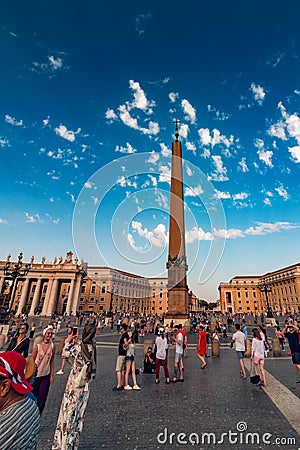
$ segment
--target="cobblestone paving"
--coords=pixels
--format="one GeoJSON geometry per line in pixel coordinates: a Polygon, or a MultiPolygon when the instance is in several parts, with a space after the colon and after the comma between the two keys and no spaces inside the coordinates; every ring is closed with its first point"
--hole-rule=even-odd
{"type": "MultiPolygon", "coordinates": [[[[86,413],[85,425],[80,441],[79,450],[117,449],[144,450],[184,448],[189,449],[227,449],[252,450],[261,448],[276,449],[300,449],[300,439],[298,435],[261,388],[253,386],[246,380],[240,379],[239,368],[234,349],[221,348],[220,357],[211,357],[207,359],[208,365],[205,370],[201,370],[195,347],[188,350],[188,356],[185,360],[184,383],[166,385],[161,367],[161,382],[156,386],[154,375],[141,374],[137,376],[141,391],[131,391],[113,392],[112,387],[116,384],[115,363],[119,336],[114,332],[97,338],[102,342],[115,342],[114,346],[101,344],[98,348],[98,365],[97,378],[91,385],[91,394],[86,413]],[[222,444],[218,443],[222,433],[238,433],[230,439],[238,439],[238,443],[230,443],[227,434],[222,444]],[[257,433],[254,443],[245,443],[246,433],[257,433]],[[262,438],[266,433],[270,433],[269,439],[271,444],[264,444],[262,438]],[[177,442],[178,433],[185,433],[187,437],[179,436],[179,441],[189,440],[187,444],[177,442]],[[210,437],[210,445],[203,433],[213,433],[210,437]],[[287,439],[295,438],[296,444],[288,444],[287,439]],[[275,438],[283,439],[280,445],[275,445],[275,438]],[[198,434],[201,443],[195,442],[198,434]]],[[[67,378],[67,372],[62,376],[56,376],[42,417],[39,446],[39,450],[50,450],[60,404],[67,378]]],[[[266,361],[266,368],[276,377],[299,395],[300,386],[295,384],[295,369],[289,359],[266,361]]],[[[143,347],[139,346],[136,353],[137,368],[141,365],[143,357],[143,347]]],[[[171,349],[169,357],[169,369],[171,375],[175,350],[171,349]]],[[[190,342],[196,344],[196,336],[190,335],[190,342]]],[[[60,366],[61,359],[57,355],[56,368],[60,366]]],[[[144,338],[139,338],[142,344],[144,338]]]]}

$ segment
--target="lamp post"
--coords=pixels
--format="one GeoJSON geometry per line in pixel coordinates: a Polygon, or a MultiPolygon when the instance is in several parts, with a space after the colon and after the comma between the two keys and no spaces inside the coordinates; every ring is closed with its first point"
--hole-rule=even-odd
{"type": "Polygon", "coordinates": [[[7,258],[6,263],[4,267],[4,272],[5,276],[12,278],[12,284],[11,284],[7,300],[8,307],[8,311],[10,312],[12,304],[15,285],[16,280],[21,277],[25,277],[28,273],[30,269],[30,264],[28,264],[24,265],[22,261],[23,257],[23,253],[21,252],[20,252],[17,263],[11,263],[10,260],[10,254],[7,258]]]}
{"type": "Polygon", "coordinates": [[[267,285],[263,283],[258,285],[259,290],[265,294],[267,307],[267,318],[273,318],[273,314],[272,310],[270,306],[268,295],[268,293],[272,292],[272,290],[271,289],[267,287],[267,285]]]}

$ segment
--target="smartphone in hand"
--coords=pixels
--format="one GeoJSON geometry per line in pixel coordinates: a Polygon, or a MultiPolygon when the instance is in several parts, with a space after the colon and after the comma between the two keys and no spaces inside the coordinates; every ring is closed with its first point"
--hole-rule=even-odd
{"type": "Polygon", "coordinates": [[[76,336],[78,332],[78,328],[77,327],[73,327],[73,329],[72,333],[75,337],[76,336]]]}

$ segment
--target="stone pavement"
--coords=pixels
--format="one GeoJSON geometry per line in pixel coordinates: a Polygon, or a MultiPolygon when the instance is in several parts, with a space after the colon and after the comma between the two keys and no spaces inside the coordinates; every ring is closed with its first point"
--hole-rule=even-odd
{"type": "MultiPolygon", "coordinates": [[[[249,450],[262,448],[275,449],[300,449],[299,426],[293,422],[296,430],[268,396],[268,389],[272,389],[276,398],[277,387],[271,384],[265,389],[251,385],[249,379],[244,380],[239,377],[239,368],[234,349],[222,346],[219,357],[209,357],[206,369],[200,370],[200,361],[196,355],[196,335],[189,335],[190,348],[185,359],[184,383],[166,385],[161,367],[161,383],[155,385],[155,375],[141,374],[136,376],[142,391],[129,391],[113,392],[112,388],[116,383],[115,364],[119,334],[108,331],[98,336],[97,352],[98,360],[97,378],[91,383],[91,393],[86,413],[85,423],[78,450],[120,449],[125,450],[145,450],[182,448],[189,449],[232,449],[249,450]]],[[[64,375],[55,377],[41,421],[39,450],[51,449],[51,445],[61,400],[69,371],[69,367],[64,375]]],[[[300,418],[300,385],[296,383],[298,375],[289,358],[272,359],[268,357],[265,368],[280,382],[286,386],[284,398],[280,397],[280,401],[289,404],[290,397],[295,402],[291,414],[300,418]]],[[[140,337],[136,351],[137,368],[143,363],[143,340],[153,336],[140,337]]],[[[175,351],[171,349],[168,364],[171,376],[175,351]]],[[[60,366],[62,357],[56,356],[56,371],[60,366]]]]}

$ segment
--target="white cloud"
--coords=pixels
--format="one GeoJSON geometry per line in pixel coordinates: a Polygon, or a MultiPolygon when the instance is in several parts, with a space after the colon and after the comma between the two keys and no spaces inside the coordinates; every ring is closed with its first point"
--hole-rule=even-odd
{"type": "Polygon", "coordinates": [[[53,56],[48,56],[48,59],[53,70],[56,70],[62,68],[63,64],[63,62],[61,58],[56,58],[53,56]]]}
{"type": "Polygon", "coordinates": [[[25,217],[25,221],[28,223],[41,223],[42,221],[39,215],[40,214],[30,214],[27,212],[24,213],[25,217]]]}
{"type": "Polygon", "coordinates": [[[117,119],[117,116],[113,109],[107,109],[106,113],[105,114],[105,118],[111,122],[112,122],[117,119]]]}
{"type": "Polygon", "coordinates": [[[271,206],[272,204],[269,198],[267,196],[263,201],[266,205],[271,206]]]}
{"type": "Polygon", "coordinates": [[[178,99],[179,95],[180,94],[172,92],[170,93],[169,94],[169,98],[171,102],[172,103],[176,103],[174,102],[178,99]]]}
{"type": "Polygon", "coordinates": [[[217,199],[229,199],[231,198],[231,194],[228,192],[224,192],[216,190],[216,194],[215,192],[214,197],[217,199]]]}
{"type": "Polygon", "coordinates": [[[152,114],[153,112],[151,108],[156,105],[154,101],[149,102],[144,92],[139,83],[133,80],[129,80],[129,85],[132,90],[133,90],[134,100],[130,105],[129,109],[135,108],[140,109],[148,114],[152,114]]]}
{"type": "Polygon", "coordinates": [[[75,140],[75,135],[81,132],[81,128],[78,128],[77,131],[68,130],[67,127],[61,124],[60,124],[58,128],[57,126],[54,130],[57,135],[58,135],[62,138],[67,140],[71,142],[74,142],[75,140]]]}
{"type": "Polygon", "coordinates": [[[201,228],[194,227],[190,230],[186,231],[185,236],[186,243],[188,244],[192,243],[196,241],[212,241],[214,238],[212,233],[208,232],[203,232],[205,231],[201,228]]]}
{"type": "Polygon", "coordinates": [[[157,185],[157,181],[156,177],[152,176],[153,175],[148,174],[148,176],[150,179],[152,183],[152,186],[156,187],[157,185]]]}
{"type": "Polygon", "coordinates": [[[50,120],[50,116],[49,116],[45,119],[43,119],[42,123],[43,121],[43,126],[45,126],[49,125],[50,120]]]}
{"type": "Polygon", "coordinates": [[[9,140],[8,140],[5,138],[0,138],[0,147],[2,147],[2,148],[7,146],[11,146],[9,144],[9,140]]]}
{"type": "Polygon", "coordinates": [[[179,129],[179,133],[181,137],[186,139],[189,131],[189,126],[186,124],[182,124],[179,129]]]}
{"type": "Polygon", "coordinates": [[[239,192],[241,193],[233,194],[232,196],[233,200],[244,200],[249,197],[249,194],[245,192],[239,192]]]}
{"type": "Polygon", "coordinates": [[[289,153],[291,153],[292,158],[295,163],[300,163],[300,146],[296,146],[294,147],[288,148],[289,153]]]}
{"type": "Polygon", "coordinates": [[[184,113],[186,114],[185,119],[190,121],[193,125],[195,123],[196,119],[196,112],[195,108],[191,105],[187,99],[183,99],[181,103],[184,113]]]}
{"type": "Polygon", "coordinates": [[[136,221],[132,221],[131,225],[134,232],[136,232],[139,236],[148,240],[153,246],[158,247],[164,247],[166,246],[168,237],[166,232],[166,228],[164,224],[159,224],[151,231],[146,228],[143,228],[143,226],[141,222],[136,221]]]}
{"type": "Polygon", "coordinates": [[[207,128],[200,128],[198,131],[198,133],[200,137],[200,141],[202,145],[207,145],[211,144],[210,130],[207,128]]]}
{"type": "Polygon", "coordinates": [[[282,186],[278,186],[280,187],[275,188],[275,190],[281,198],[282,196],[285,201],[288,200],[289,196],[287,190],[282,186]]]}
{"type": "Polygon", "coordinates": [[[133,148],[131,144],[127,142],[125,147],[117,145],[115,149],[116,152],[124,153],[128,154],[132,154],[136,152],[137,150],[133,148]]]}
{"type": "Polygon", "coordinates": [[[147,161],[145,161],[151,164],[156,164],[159,159],[160,159],[160,155],[154,151],[152,151],[147,161]]]}
{"type": "Polygon", "coordinates": [[[191,196],[189,197],[195,197],[200,195],[204,193],[204,191],[201,185],[199,185],[195,187],[186,187],[185,190],[185,197],[191,196]]]}
{"type": "Polygon", "coordinates": [[[95,196],[91,196],[92,200],[93,200],[93,204],[96,205],[99,203],[99,198],[95,196]]]}
{"type": "Polygon", "coordinates": [[[162,156],[167,158],[171,156],[171,152],[170,148],[167,147],[164,143],[160,143],[161,152],[162,156]]]}
{"type": "Polygon", "coordinates": [[[152,17],[150,13],[146,14],[139,14],[136,18],[135,20],[136,30],[139,35],[141,35],[145,34],[145,31],[144,22],[152,17]]]}
{"type": "Polygon", "coordinates": [[[8,224],[7,220],[6,219],[0,218],[0,224],[3,225],[8,224]]]}
{"type": "Polygon", "coordinates": [[[194,143],[192,142],[187,141],[186,144],[186,149],[193,152],[195,155],[196,151],[196,147],[194,143]]]}
{"type": "Polygon", "coordinates": [[[88,189],[92,189],[94,185],[94,183],[88,181],[88,183],[87,181],[84,185],[84,187],[88,189]]]}
{"type": "Polygon", "coordinates": [[[220,230],[214,229],[213,233],[214,237],[225,239],[230,239],[243,238],[244,236],[243,231],[239,229],[218,229],[220,230]]]}
{"type": "Polygon", "coordinates": [[[208,180],[221,181],[227,181],[228,179],[227,175],[227,171],[226,167],[223,166],[223,162],[221,156],[219,155],[212,155],[212,159],[215,167],[216,168],[216,172],[209,176],[208,175],[208,180]]]}
{"type": "Polygon", "coordinates": [[[14,126],[23,126],[24,124],[23,125],[23,120],[18,120],[11,116],[7,114],[5,116],[5,121],[10,124],[14,126]]]}
{"type": "Polygon", "coordinates": [[[300,227],[297,225],[293,224],[289,222],[278,222],[272,223],[256,222],[258,226],[254,227],[249,227],[249,228],[245,230],[245,234],[252,235],[263,235],[288,230],[300,227]]]}
{"type": "Polygon", "coordinates": [[[260,160],[264,162],[268,167],[273,168],[273,164],[271,158],[272,160],[273,152],[270,150],[259,150],[257,153],[260,160]]]}
{"type": "Polygon", "coordinates": [[[263,102],[265,98],[266,93],[265,93],[263,88],[259,85],[255,85],[255,83],[251,83],[251,85],[250,89],[252,92],[254,96],[254,98],[260,106],[263,102]]]}
{"type": "Polygon", "coordinates": [[[129,178],[125,178],[125,176],[123,175],[117,179],[116,184],[117,184],[122,187],[132,187],[137,188],[137,183],[135,181],[131,181],[129,178]]]}
{"type": "Polygon", "coordinates": [[[241,168],[242,172],[244,172],[244,173],[249,171],[249,169],[246,162],[246,158],[244,156],[241,161],[238,163],[241,168]]]}
{"type": "Polygon", "coordinates": [[[166,182],[170,184],[171,182],[171,168],[168,166],[162,165],[159,167],[159,171],[161,172],[159,176],[159,182],[166,182]]]}
{"type": "Polygon", "coordinates": [[[268,130],[268,134],[271,136],[279,138],[283,140],[286,140],[287,138],[285,132],[285,125],[283,121],[280,121],[275,124],[272,125],[268,130]]]}

